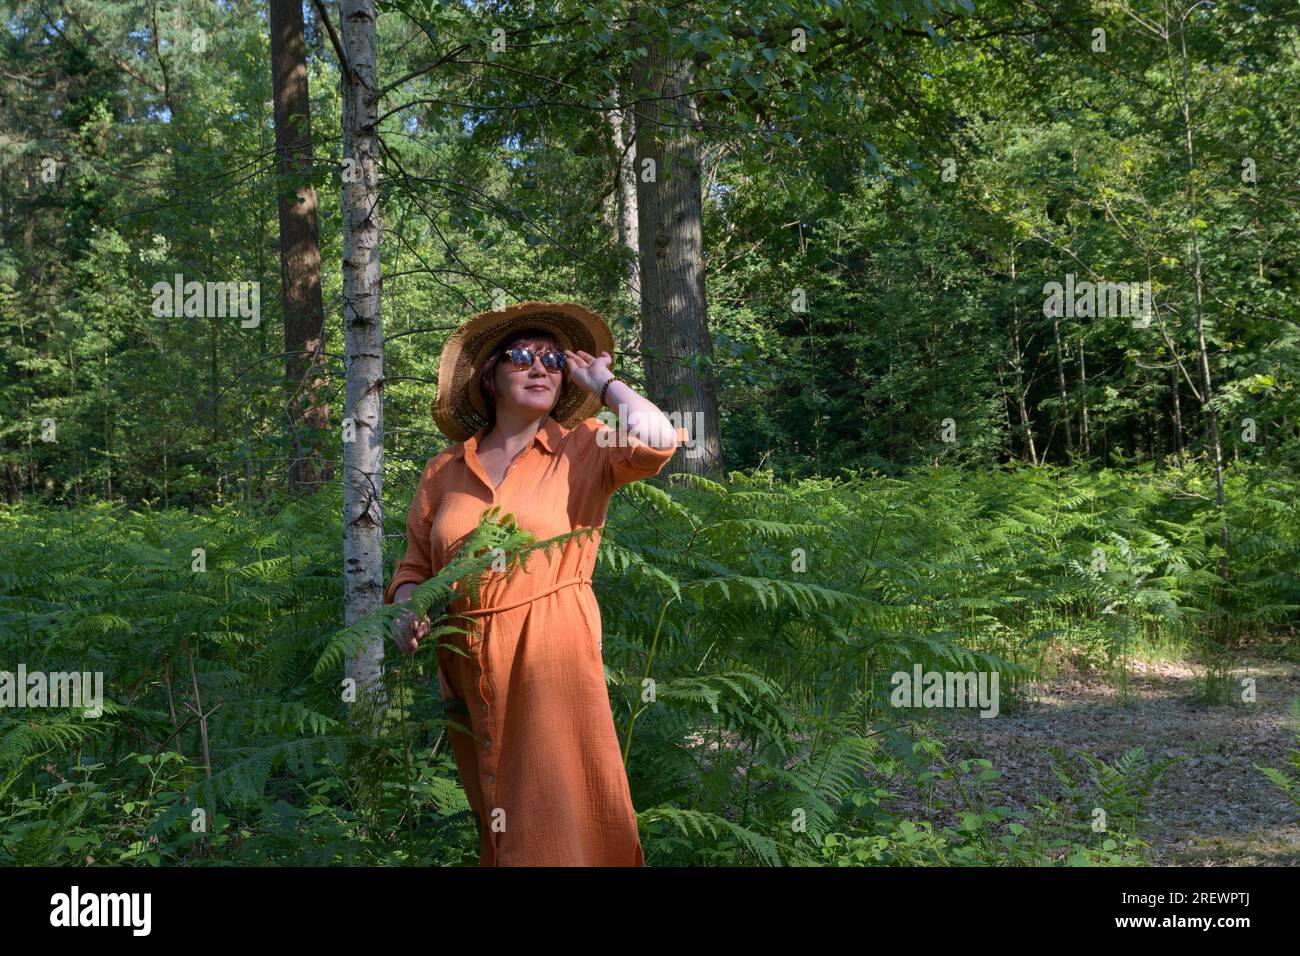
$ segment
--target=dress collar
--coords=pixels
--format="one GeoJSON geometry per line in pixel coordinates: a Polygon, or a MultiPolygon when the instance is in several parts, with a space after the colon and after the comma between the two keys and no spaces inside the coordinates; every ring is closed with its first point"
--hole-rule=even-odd
{"type": "MultiPolygon", "coordinates": [[[[558,450],[559,442],[564,433],[562,426],[551,416],[547,415],[538,429],[533,442],[539,445],[549,454],[553,454],[558,450]]],[[[490,423],[481,428],[472,436],[461,443],[456,453],[456,457],[464,457],[468,450],[474,450],[476,458],[478,445],[492,427],[490,423]]]]}

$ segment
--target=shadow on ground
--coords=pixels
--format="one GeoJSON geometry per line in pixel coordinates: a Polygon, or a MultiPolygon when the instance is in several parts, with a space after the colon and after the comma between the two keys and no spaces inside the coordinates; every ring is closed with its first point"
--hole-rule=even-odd
{"type": "MultiPolygon", "coordinates": [[[[1067,673],[1037,686],[1021,710],[985,720],[972,713],[946,713],[939,724],[939,736],[949,743],[949,758],[986,757],[1004,774],[995,786],[1007,805],[1028,810],[1044,796],[1059,800],[1065,797],[1044,744],[1071,753],[1086,751],[1110,764],[1137,745],[1154,761],[1166,757],[1183,758],[1157,781],[1147,804],[1152,863],[1167,865],[1300,865],[1300,813],[1255,766],[1284,767],[1286,749],[1298,746],[1286,714],[1300,691],[1300,667],[1281,661],[1245,661],[1233,669],[1234,679],[1256,678],[1256,702],[1209,706],[1198,703],[1193,692],[1198,671],[1195,664],[1162,661],[1130,663],[1127,700],[1099,674],[1067,673]]],[[[917,807],[913,811],[919,817],[950,825],[917,807]]]]}

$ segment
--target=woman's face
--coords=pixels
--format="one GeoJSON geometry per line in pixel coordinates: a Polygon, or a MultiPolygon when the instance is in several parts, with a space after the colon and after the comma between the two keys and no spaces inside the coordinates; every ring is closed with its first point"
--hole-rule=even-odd
{"type": "Polygon", "coordinates": [[[495,370],[495,383],[498,395],[497,402],[498,408],[510,407],[529,417],[542,417],[551,411],[557,402],[563,383],[563,370],[551,371],[544,366],[541,359],[541,353],[556,346],[545,344],[523,345],[532,348],[535,354],[532,366],[527,369],[517,369],[507,356],[502,355],[495,370]]]}

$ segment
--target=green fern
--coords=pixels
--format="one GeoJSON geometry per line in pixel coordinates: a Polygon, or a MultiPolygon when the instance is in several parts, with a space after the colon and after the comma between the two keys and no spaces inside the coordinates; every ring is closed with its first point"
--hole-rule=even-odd
{"type": "Polygon", "coordinates": [[[783,865],[776,841],[716,814],[669,806],[658,806],[641,811],[637,816],[639,825],[647,829],[651,824],[662,821],[672,824],[682,836],[688,839],[699,837],[717,841],[729,836],[735,840],[742,852],[758,862],[770,866],[783,865]]]}
{"type": "Polygon", "coordinates": [[[1289,713],[1289,720],[1296,733],[1298,747],[1286,750],[1286,757],[1294,773],[1280,768],[1264,767],[1257,764],[1254,766],[1286,796],[1296,808],[1300,811],[1300,696],[1292,701],[1289,713]]]}

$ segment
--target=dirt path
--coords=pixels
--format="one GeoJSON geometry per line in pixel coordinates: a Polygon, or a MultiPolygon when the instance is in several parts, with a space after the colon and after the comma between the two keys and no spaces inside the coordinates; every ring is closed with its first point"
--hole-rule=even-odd
{"type": "MultiPolygon", "coordinates": [[[[1254,766],[1284,766],[1286,749],[1296,746],[1294,732],[1288,727],[1287,710],[1300,692],[1300,666],[1280,661],[1248,661],[1233,670],[1235,678],[1255,677],[1257,702],[1214,706],[1198,705],[1193,696],[1195,666],[1179,662],[1132,663],[1126,706],[1116,688],[1097,676],[1075,674],[1054,679],[1036,688],[1035,699],[1021,711],[986,720],[967,713],[948,715],[939,733],[950,744],[949,760],[986,756],[1004,775],[994,785],[1010,806],[1029,809],[1041,794],[1059,799],[1064,795],[1043,744],[1071,753],[1084,750],[1109,763],[1139,744],[1153,761],[1165,757],[1184,757],[1158,780],[1148,802],[1151,863],[1169,865],[1300,865],[1300,813],[1254,766]]],[[[906,810],[934,818],[920,807],[906,810]]],[[[935,819],[936,826],[954,821],[935,819]]]]}

